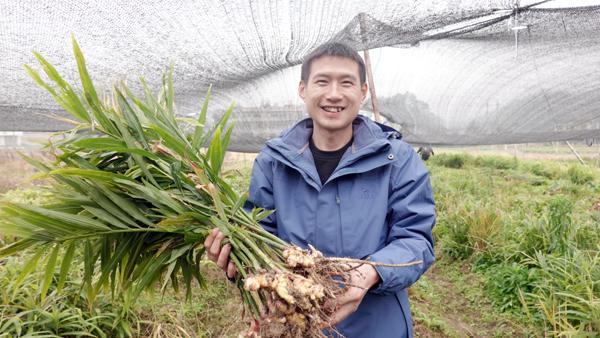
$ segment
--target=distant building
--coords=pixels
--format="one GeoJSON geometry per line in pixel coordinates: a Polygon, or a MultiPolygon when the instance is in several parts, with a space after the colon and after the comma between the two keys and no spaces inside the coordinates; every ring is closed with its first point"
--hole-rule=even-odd
{"type": "Polygon", "coordinates": [[[23,146],[23,135],[24,133],[20,131],[0,131],[0,148],[19,148],[23,146]]]}

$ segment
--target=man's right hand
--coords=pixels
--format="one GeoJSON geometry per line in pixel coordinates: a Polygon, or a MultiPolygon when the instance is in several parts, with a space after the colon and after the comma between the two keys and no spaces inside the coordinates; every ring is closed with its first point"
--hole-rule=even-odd
{"type": "Polygon", "coordinates": [[[221,247],[221,243],[224,237],[223,233],[218,230],[218,228],[214,228],[211,233],[207,236],[205,240],[204,245],[206,249],[207,257],[212,261],[216,263],[221,269],[225,271],[228,278],[233,278],[237,275],[237,270],[233,262],[229,258],[231,250],[231,245],[227,244],[221,247]]]}

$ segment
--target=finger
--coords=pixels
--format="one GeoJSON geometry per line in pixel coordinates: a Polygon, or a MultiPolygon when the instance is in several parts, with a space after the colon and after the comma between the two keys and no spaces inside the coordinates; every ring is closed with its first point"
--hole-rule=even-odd
{"type": "Polygon", "coordinates": [[[224,237],[224,236],[221,232],[217,230],[217,234],[211,246],[208,250],[212,256],[213,257],[212,261],[216,261],[218,257],[221,250],[221,242],[224,237]]]}
{"type": "Polygon", "coordinates": [[[227,269],[227,275],[229,278],[233,278],[235,277],[237,273],[237,269],[234,263],[230,261],[229,262],[227,269]]]}
{"type": "Polygon", "coordinates": [[[207,250],[207,257],[208,255],[210,260],[211,259],[213,258],[210,258],[210,254],[209,250],[212,245],[217,234],[218,229],[216,228],[214,228],[209,234],[206,238],[204,242],[204,245],[207,250]]]}
{"type": "Polygon", "coordinates": [[[343,293],[335,298],[336,303],[340,306],[344,305],[349,302],[353,300],[354,300],[355,296],[354,292],[353,287],[347,287],[347,288],[344,293],[343,293]]]}
{"type": "Polygon", "coordinates": [[[204,244],[205,248],[209,248],[214,240],[217,234],[218,228],[213,228],[211,232],[209,233],[204,242],[204,244]]]}
{"type": "Polygon", "coordinates": [[[334,326],[346,318],[352,313],[355,311],[354,307],[349,304],[344,304],[346,305],[341,306],[337,311],[332,314],[330,323],[334,326]]]}
{"type": "Polygon", "coordinates": [[[221,269],[225,271],[227,267],[229,260],[229,255],[231,251],[231,246],[227,243],[221,250],[220,252],[216,263],[221,269]]]}

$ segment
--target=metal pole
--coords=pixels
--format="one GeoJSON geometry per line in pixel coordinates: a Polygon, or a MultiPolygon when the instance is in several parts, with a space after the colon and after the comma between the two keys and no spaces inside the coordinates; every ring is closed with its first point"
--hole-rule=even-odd
{"type": "Polygon", "coordinates": [[[568,141],[565,141],[565,142],[582,165],[586,165],[581,157],[568,141]]]}
{"type": "MultiPolygon", "coordinates": [[[[364,50],[364,56],[366,72],[371,98],[372,108],[374,120],[379,123],[381,120],[379,113],[379,106],[376,94],[374,82],[372,72],[369,52],[366,47],[364,50]]],[[[366,35],[365,37],[366,29],[365,22],[364,18],[365,14],[360,12],[359,17],[360,24],[362,39],[363,37],[363,42],[366,46],[366,35]]]]}

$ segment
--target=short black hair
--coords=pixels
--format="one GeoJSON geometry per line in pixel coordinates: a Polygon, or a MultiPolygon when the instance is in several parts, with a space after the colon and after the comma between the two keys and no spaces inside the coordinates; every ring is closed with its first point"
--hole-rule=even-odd
{"type": "Polygon", "coordinates": [[[346,58],[353,60],[358,64],[360,84],[366,83],[366,73],[364,61],[360,55],[352,48],[344,43],[336,42],[328,42],[319,46],[304,58],[301,69],[301,80],[305,83],[308,81],[311,65],[313,61],[321,57],[330,56],[346,58]]]}

